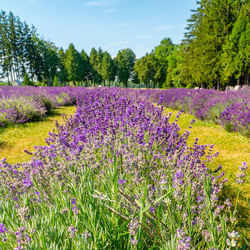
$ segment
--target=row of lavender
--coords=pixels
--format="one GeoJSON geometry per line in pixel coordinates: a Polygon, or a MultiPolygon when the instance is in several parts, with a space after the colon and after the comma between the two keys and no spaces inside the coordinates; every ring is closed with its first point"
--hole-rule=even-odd
{"type": "Polygon", "coordinates": [[[74,104],[76,99],[75,91],[69,87],[29,87],[22,87],[0,86],[0,126],[13,123],[25,123],[25,122],[38,120],[45,116],[48,112],[56,106],[65,106],[74,104]]]}
{"type": "MultiPolygon", "coordinates": [[[[206,167],[206,162],[213,160],[212,148],[207,145],[198,145],[198,138],[191,148],[187,146],[188,130],[180,136],[178,123],[169,123],[169,117],[164,115],[164,107],[154,105],[143,97],[138,91],[115,89],[85,89],[84,97],[78,100],[77,113],[61,126],[57,126],[57,133],[51,133],[47,140],[48,146],[36,148],[32,161],[27,163],[12,165],[3,160],[0,166],[0,233],[2,249],[155,249],[223,249],[237,247],[240,234],[234,231],[237,219],[229,199],[219,199],[225,181],[219,167],[217,171],[218,175],[211,175],[206,167]]],[[[238,182],[243,184],[247,166],[242,164],[238,182]]]]}
{"type": "Polygon", "coordinates": [[[198,118],[202,120],[210,120],[216,123],[221,125],[228,131],[237,131],[249,137],[250,135],[250,87],[246,87],[237,91],[228,91],[223,92],[215,90],[201,89],[196,90],[194,89],[179,89],[157,90],[148,90],[144,91],[144,94],[152,98],[153,96],[153,100],[157,100],[161,99],[161,101],[165,106],[169,107],[189,113],[194,114],[198,118]]]}
{"type": "MultiPolygon", "coordinates": [[[[142,95],[147,97],[153,101],[161,101],[164,105],[172,108],[194,114],[198,118],[204,120],[211,120],[216,123],[222,125],[227,131],[237,131],[247,136],[250,136],[250,87],[247,87],[243,90],[226,92],[222,92],[214,90],[198,89],[200,90],[188,89],[151,90],[145,90],[137,91],[138,95],[142,95]]],[[[77,98],[82,98],[86,92],[85,88],[55,87],[14,87],[0,86],[0,124],[13,123],[23,123],[29,121],[36,120],[46,115],[53,106],[62,106],[71,105],[76,103],[77,98]]]]}

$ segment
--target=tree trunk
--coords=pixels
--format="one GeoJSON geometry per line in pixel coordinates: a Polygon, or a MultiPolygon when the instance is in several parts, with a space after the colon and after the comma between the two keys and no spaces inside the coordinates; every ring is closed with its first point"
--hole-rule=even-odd
{"type": "Polygon", "coordinates": [[[237,86],[241,85],[240,84],[240,76],[237,80],[237,86]]]}
{"type": "Polygon", "coordinates": [[[248,85],[249,85],[249,73],[248,68],[245,74],[245,84],[248,85]]]}
{"type": "Polygon", "coordinates": [[[221,83],[217,82],[217,90],[220,90],[220,84],[221,83]]]}

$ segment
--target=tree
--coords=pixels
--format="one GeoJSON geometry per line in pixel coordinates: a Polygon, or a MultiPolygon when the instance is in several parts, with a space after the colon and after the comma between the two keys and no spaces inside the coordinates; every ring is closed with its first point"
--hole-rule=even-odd
{"type": "Polygon", "coordinates": [[[168,63],[167,74],[166,80],[163,85],[163,88],[168,88],[177,87],[175,88],[183,87],[180,80],[180,74],[181,70],[180,69],[181,51],[181,46],[179,45],[175,45],[174,48],[174,50],[169,54],[167,59],[168,63]]]}
{"type": "Polygon", "coordinates": [[[124,84],[125,87],[127,87],[128,81],[131,76],[132,78],[132,73],[134,68],[136,57],[134,53],[131,49],[125,49],[118,51],[117,57],[114,59],[115,61],[116,66],[117,70],[117,76],[119,81],[124,84]]]}
{"type": "Polygon", "coordinates": [[[92,48],[90,54],[90,59],[89,59],[92,70],[91,76],[92,80],[92,82],[97,83],[101,83],[102,79],[100,74],[98,73],[99,69],[99,61],[98,54],[95,48],[92,48]]]}
{"type": "Polygon", "coordinates": [[[67,71],[68,79],[68,80],[73,82],[73,85],[76,85],[76,82],[81,80],[81,68],[80,61],[81,59],[80,54],[75,48],[73,44],[71,43],[66,51],[65,56],[66,56],[65,61],[65,67],[67,71]]]}
{"type": "Polygon", "coordinates": [[[23,85],[28,86],[32,86],[33,84],[33,83],[30,79],[30,78],[27,73],[24,74],[23,85]]]}
{"type": "Polygon", "coordinates": [[[112,58],[108,52],[104,52],[103,55],[101,69],[101,74],[103,79],[109,83],[115,79],[115,66],[113,61],[112,58]]]}
{"type": "Polygon", "coordinates": [[[199,5],[197,9],[194,13],[189,21],[188,31],[186,34],[186,39],[182,42],[187,46],[185,46],[182,64],[184,71],[184,75],[182,72],[180,75],[185,77],[182,79],[188,87],[198,86],[205,87],[215,87],[220,88],[220,83],[222,82],[223,76],[221,60],[221,56],[223,51],[223,46],[231,32],[234,23],[237,17],[241,5],[243,1],[239,0],[202,0],[196,3],[199,5]]]}
{"type": "MultiPolygon", "coordinates": [[[[17,79],[23,77],[26,72],[31,66],[31,53],[29,53],[29,47],[31,38],[33,37],[36,31],[33,25],[30,29],[27,24],[22,22],[19,18],[14,16],[11,11],[8,15],[3,11],[1,11],[0,16],[0,48],[1,76],[12,80],[17,79]]],[[[31,74],[31,75],[33,79],[33,75],[31,74]]]]}
{"type": "MultiPolygon", "coordinates": [[[[161,42],[156,48],[155,46],[154,52],[153,50],[155,57],[154,62],[155,66],[154,67],[156,72],[155,73],[153,82],[155,82],[154,86],[155,85],[158,84],[159,87],[163,87],[163,84],[166,80],[169,64],[169,60],[170,56],[173,52],[174,48],[174,44],[173,44],[171,39],[169,38],[164,38],[161,42]],[[156,82],[157,80],[157,84],[156,82]]],[[[164,87],[166,87],[166,83],[165,85],[164,87]]]]}
{"type": "Polygon", "coordinates": [[[57,49],[55,45],[51,42],[46,41],[42,41],[44,44],[44,56],[43,54],[44,60],[44,66],[45,72],[44,77],[45,81],[49,83],[53,83],[53,80],[57,73],[57,69],[59,65],[59,61],[57,49]]]}
{"type": "Polygon", "coordinates": [[[132,77],[132,81],[134,84],[138,84],[139,85],[140,84],[140,80],[136,71],[134,70],[133,70],[132,75],[131,79],[132,77]]]}
{"type": "Polygon", "coordinates": [[[55,74],[53,82],[53,86],[59,86],[57,78],[57,76],[55,74]]]}
{"type": "Polygon", "coordinates": [[[66,56],[63,49],[61,47],[60,50],[58,52],[59,63],[58,67],[59,69],[58,76],[61,84],[62,83],[68,82],[67,81],[67,71],[65,67],[65,64],[66,56]]]}
{"type": "Polygon", "coordinates": [[[166,66],[166,69],[168,64],[168,59],[169,55],[173,52],[174,48],[174,44],[173,44],[171,39],[169,38],[164,38],[161,42],[156,48],[155,46],[154,54],[155,52],[155,56],[161,64],[166,66]]]}
{"type": "Polygon", "coordinates": [[[89,60],[89,58],[87,54],[83,49],[80,54],[81,54],[81,66],[83,74],[82,73],[83,78],[83,82],[84,80],[87,84],[88,82],[88,81],[91,77],[91,70],[92,72],[91,66],[89,60]]]}
{"type": "Polygon", "coordinates": [[[237,84],[239,85],[243,83],[245,84],[249,84],[249,75],[250,55],[250,51],[249,47],[250,41],[250,34],[249,17],[247,14],[247,5],[242,10],[234,24],[232,32],[228,39],[223,47],[223,52],[221,62],[223,66],[224,80],[225,83],[229,81],[233,78],[237,79],[237,84]]]}

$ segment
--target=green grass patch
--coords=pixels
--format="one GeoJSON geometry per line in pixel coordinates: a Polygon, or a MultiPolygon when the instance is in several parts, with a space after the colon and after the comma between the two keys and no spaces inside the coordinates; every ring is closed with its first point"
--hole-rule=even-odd
{"type": "MultiPolygon", "coordinates": [[[[178,123],[182,133],[186,130],[192,131],[191,132],[188,143],[190,147],[194,142],[195,138],[199,138],[199,144],[214,144],[214,152],[219,152],[219,155],[215,159],[210,167],[216,169],[220,165],[222,165],[225,172],[225,176],[229,179],[229,183],[236,186],[235,182],[236,174],[238,170],[239,165],[241,165],[243,161],[247,162],[248,166],[250,166],[250,139],[239,134],[235,132],[227,132],[219,125],[212,123],[214,122],[197,120],[193,115],[183,113],[180,117],[178,123]],[[194,124],[191,129],[188,128],[192,120],[192,119],[196,119],[194,124]]],[[[172,113],[171,122],[173,122],[178,111],[169,108],[165,108],[167,113],[172,113]]],[[[250,186],[247,183],[243,191],[249,197],[250,186]]]]}
{"type": "MultiPolygon", "coordinates": [[[[196,138],[199,138],[199,144],[214,144],[214,152],[220,153],[208,167],[213,171],[220,165],[222,166],[225,173],[225,178],[227,178],[228,182],[225,186],[224,197],[232,197],[236,200],[238,189],[240,189],[239,203],[238,212],[240,213],[241,221],[239,221],[239,225],[243,230],[249,226],[249,200],[250,194],[249,173],[249,169],[247,172],[247,180],[244,184],[240,185],[235,182],[237,173],[242,162],[246,162],[250,167],[250,139],[236,132],[228,132],[222,127],[210,121],[205,121],[199,120],[193,115],[183,113],[180,117],[178,123],[180,127],[180,132],[187,130],[191,132],[187,145],[192,146],[196,138]],[[193,119],[197,119],[191,129],[188,127],[193,119]]],[[[166,112],[172,114],[169,122],[174,122],[176,116],[179,111],[170,108],[166,108],[166,112]]]]}
{"type": "Polygon", "coordinates": [[[5,127],[0,127],[0,159],[6,158],[8,162],[13,163],[19,163],[30,160],[32,156],[24,152],[24,148],[25,149],[31,152],[34,150],[35,145],[39,146],[46,145],[45,138],[47,138],[49,132],[55,130],[55,122],[63,123],[63,115],[69,116],[75,114],[76,108],[72,106],[68,107],[58,107],[54,110],[46,117],[40,121],[27,123],[23,124],[15,124],[5,127]]]}

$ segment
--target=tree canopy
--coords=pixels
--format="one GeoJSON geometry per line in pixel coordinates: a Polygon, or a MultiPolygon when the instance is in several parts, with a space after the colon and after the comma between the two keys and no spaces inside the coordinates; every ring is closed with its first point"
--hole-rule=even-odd
{"type": "Polygon", "coordinates": [[[249,16],[250,3],[246,0],[199,0],[197,4],[197,8],[191,11],[191,15],[187,22],[186,32],[181,44],[174,44],[170,38],[164,38],[152,51],[137,59],[134,52],[130,48],[119,50],[114,58],[106,51],[101,48],[92,48],[89,56],[83,49],[79,52],[72,42],[66,50],[57,48],[53,42],[40,38],[34,26],[30,26],[12,13],[0,12],[0,77],[12,81],[18,79],[30,80],[30,84],[35,81],[42,82],[46,85],[64,85],[71,84],[88,86],[92,84],[103,85],[121,83],[124,87],[128,87],[131,81],[137,84],[143,84],[147,87],[160,88],[185,87],[191,88],[196,87],[214,88],[223,89],[228,85],[249,84],[250,45],[250,33],[249,16]]]}

